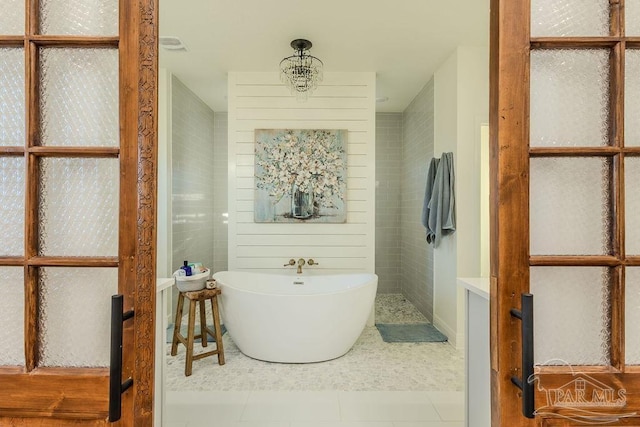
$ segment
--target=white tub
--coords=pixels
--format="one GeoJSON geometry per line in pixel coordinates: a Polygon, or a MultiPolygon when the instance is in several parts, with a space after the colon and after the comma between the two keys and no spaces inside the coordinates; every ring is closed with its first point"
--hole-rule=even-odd
{"type": "Polygon", "coordinates": [[[372,309],[376,293],[378,277],[374,274],[355,274],[321,275],[306,273],[302,275],[224,271],[213,274],[222,291],[220,298],[224,323],[231,337],[242,353],[253,358],[266,361],[290,363],[304,363],[324,361],[340,357],[349,351],[362,332],[372,309]]]}

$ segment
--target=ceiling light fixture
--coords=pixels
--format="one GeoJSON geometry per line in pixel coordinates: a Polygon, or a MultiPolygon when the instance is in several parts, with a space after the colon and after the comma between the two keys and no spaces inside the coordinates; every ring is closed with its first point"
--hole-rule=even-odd
{"type": "Polygon", "coordinates": [[[310,93],[315,90],[323,78],[323,64],[321,60],[311,55],[307,51],[313,46],[310,41],[303,39],[296,39],[291,42],[291,46],[295,51],[294,55],[284,58],[280,63],[280,69],[281,79],[295,96],[300,101],[306,101],[310,93]]]}

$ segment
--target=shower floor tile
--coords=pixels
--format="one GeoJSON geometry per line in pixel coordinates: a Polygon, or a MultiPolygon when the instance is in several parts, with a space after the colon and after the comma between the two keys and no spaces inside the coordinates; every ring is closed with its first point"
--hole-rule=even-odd
{"type": "Polygon", "coordinates": [[[401,294],[380,294],[376,296],[375,307],[375,323],[425,323],[429,322],[425,316],[401,294]]]}

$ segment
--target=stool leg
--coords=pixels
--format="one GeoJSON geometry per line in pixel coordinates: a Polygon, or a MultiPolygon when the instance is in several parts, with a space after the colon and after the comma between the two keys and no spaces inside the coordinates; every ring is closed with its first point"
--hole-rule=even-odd
{"type": "Polygon", "coordinates": [[[180,331],[183,312],[184,296],[182,292],[179,293],[178,301],[176,309],[176,315],[174,323],[174,327],[172,343],[171,350],[171,355],[174,356],[177,354],[178,336],[179,331],[180,331]]]}
{"type": "Polygon", "coordinates": [[[218,308],[217,295],[214,295],[210,300],[211,302],[213,319],[214,323],[215,332],[216,348],[218,352],[218,361],[219,365],[224,365],[225,363],[223,344],[222,337],[220,320],[218,308]]]}
{"type": "Polygon", "coordinates": [[[187,346],[186,359],[185,372],[185,376],[190,376],[192,373],[193,353],[194,341],[195,313],[196,305],[196,301],[190,299],[189,310],[188,331],[187,346]]]}
{"type": "Polygon", "coordinates": [[[200,320],[200,331],[201,341],[202,347],[207,347],[208,343],[208,336],[206,330],[206,311],[205,300],[201,299],[199,302],[200,320]]]}

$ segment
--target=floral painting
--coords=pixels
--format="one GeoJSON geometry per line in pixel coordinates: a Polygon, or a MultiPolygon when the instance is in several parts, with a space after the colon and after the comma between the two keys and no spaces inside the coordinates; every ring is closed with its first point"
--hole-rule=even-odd
{"type": "Polygon", "coordinates": [[[284,130],[263,129],[255,131],[255,176],[256,182],[254,212],[255,222],[303,222],[342,223],[346,222],[345,196],[346,192],[346,130],[284,130]]]}

